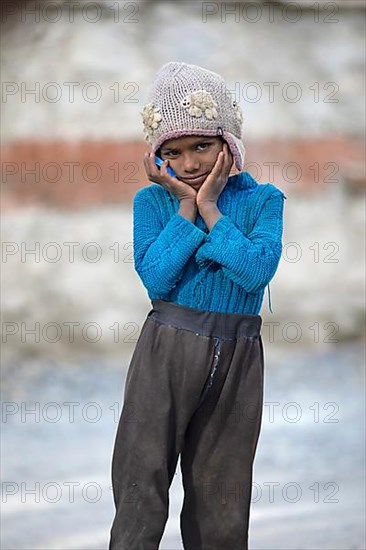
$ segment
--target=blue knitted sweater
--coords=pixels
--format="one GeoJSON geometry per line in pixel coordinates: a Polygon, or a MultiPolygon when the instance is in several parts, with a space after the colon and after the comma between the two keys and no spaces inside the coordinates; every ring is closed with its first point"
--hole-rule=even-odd
{"type": "Polygon", "coordinates": [[[154,183],[139,190],[134,197],[133,209],[134,225],[133,229],[134,265],[150,299],[158,299],[208,311],[232,313],[260,314],[265,289],[275,274],[280,260],[282,249],[283,215],[285,194],[271,183],[259,184],[247,171],[228,177],[228,182],[218,198],[217,205],[223,215],[209,231],[199,212],[194,224],[178,213],[179,200],[162,186],[154,183]]]}

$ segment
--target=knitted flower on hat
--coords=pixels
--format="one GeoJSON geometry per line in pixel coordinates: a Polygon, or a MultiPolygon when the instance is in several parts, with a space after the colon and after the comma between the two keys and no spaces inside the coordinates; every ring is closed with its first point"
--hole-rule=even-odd
{"type": "Polygon", "coordinates": [[[156,108],[150,103],[144,107],[141,113],[143,120],[144,127],[146,135],[146,138],[151,138],[154,132],[158,127],[159,122],[161,121],[162,117],[157,108],[156,108]]]}
{"type": "Polygon", "coordinates": [[[210,93],[204,90],[200,90],[187,95],[182,101],[181,104],[183,108],[188,109],[189,114],[196,117],[200,117],[203,115],[210,120],[217,118],[218,114],[216,109],[217,103],[213,99],[210,93]]]}
{"type": "Polygon", "coordinates": [[[220,136],[227,142],[233,156],[236,167],[240,170],[244,168],[245,149],[242,139],[242,133],[243,115],[239,104],[233,98],[222,77],[216,73],[201,67],[181,62],[169,62],[162,66],[157,73],[150,91],[147,104],[143,108],[141,113],[145,132],[145,137],[151,145],[154,153],[167,140],[187,135],[220,136]]]}

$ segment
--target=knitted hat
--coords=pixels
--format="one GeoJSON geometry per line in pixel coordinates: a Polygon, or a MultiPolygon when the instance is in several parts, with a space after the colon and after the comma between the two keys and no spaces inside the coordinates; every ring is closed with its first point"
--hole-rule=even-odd
{"type": "Polygon", "coordinates": [[[157,73],[148,97],[148,103],[143,107],[142,116],[145,133],[145,139],[151,144],[154,154],[166,140],[188,135],[221,136],[228,144],[236,166],[240,172],[244,167],[245,149],[242,139],[242,130],[243,116],[240,106],[233,98],[222,77],[216,73],[195,65],[187,64],[183,62],[169,62],[162,66],[157,73]]]}

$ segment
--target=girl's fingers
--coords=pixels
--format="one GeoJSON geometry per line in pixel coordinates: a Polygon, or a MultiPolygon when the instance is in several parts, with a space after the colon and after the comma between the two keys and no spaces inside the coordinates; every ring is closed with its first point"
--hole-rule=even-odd
{"type": "Polygon", "coordinates": [[[150,158],[149,153],[145,153],[144,157],[144,161],[145,165],[148,169],[150,172],[151,170],[151,165],[149,161],[150,161],[150,158]]]}
{"type": "Polygon", "coordinates": [[[155,162],[155,155],[152,153],[145,153],[143,159],[146,171],[148,177],[152,182],[157,183],[165,187],[170,189],[170,183],[171,177],[167,170],[167,164],[163,164],[159,169],[155,162]],[[166,181],[163,184],[162,178],[166,181]]]}
{"type": "Polygon", "coordinates": [[[152,174],[156,177],[158,177],[160,173],[160,172],[155,162],[155,156],[152,152],[149,156],[148,160],[152,174]]]}
{"type": "Polygon", "coordinates": [[[154,182],[159,183],[159,181],[155,181],[159,178],[159,171],[157,174],[151,162],[151,159],[148,152],[144,154],[144,159],[143,159],[147,176],[148,176],[149,180],[154,182]]]}
{"type": "Polygon", "coordinates": [[[224,155],[222,151],[221,150],[217,156],[217,157],[216,161],[212,170],[212,172],[216,172],[219,170],[221,170],[221,166],[224,158],[224,155]]]}
{"type": "Polygon", "coordinates": [[[217,175],[221,172],[223,164],[224,159],[224,155],[222,151],[220,151],[215,164],[211,172],[215,177],[217,175]]]}
{"type": "Polygon", "coordinates": [[[160,166],[160,175],[167,179],[169,183],[169,181],[171,176],[170,175],[167,171],[167,166],[164,160],[164,164],[160,166]]]}
{"type": "Polygon", "coordinates": [[[225,149],[224,153],[225,158],[224,162],[225,166],[225,171],[229,173],[231,169],[232,163],[233,165],[233,160],[231,152],[229,149],[228,145],[225,142],[225,149]]]}
{"type": "Polygon", "coordinates": [[[173,180],[172,176],[168,173],[167,168],[168,168],[168,164],[166,160],[165,160],[163,164],[160,168],[161,175],[165,177],[168,181],[170,184],[171,180],[173,180]]]}
{"type": "Polygon", "coordinates": [[[168,162],[166,159],[161,167],[161,175],[163,175],[168,181],[170,185],[173,185],[181,183],[177,178],[172,176],[168,171],[168,162]]]}
{"type": "Polygon", "coordinates": [[[148,177],[151,177],[151,173],[149,163],[148,165],[148,160],[146,154],[145,155],[143,160],[146,173],[148,177]]]}
{"type": "Polygon", "coordinates": [[[145,153],[144,156],[144,162],[149,179],[155,183],[160,183],[159,179],[161,178],[161,174],[160,171],[156,165],[154,157],[149,153],[145,153]]]}
{"type": "Polygon", "coordinates": [[[226,181],[231,169],[232,162],[230,158],[228,145],[225,143],[217,158],[215,165],[211,172],[212,176],[216,179],[222,178],[226,181]]]}
{"type": "Polygon", "coordinates": [[[160,169],[162,174],[164,174],[164,176],[169,176],[169,173],[167,171],[167,164],[165,160],[163,164],[164,165],[161,165],[160,169]]]}

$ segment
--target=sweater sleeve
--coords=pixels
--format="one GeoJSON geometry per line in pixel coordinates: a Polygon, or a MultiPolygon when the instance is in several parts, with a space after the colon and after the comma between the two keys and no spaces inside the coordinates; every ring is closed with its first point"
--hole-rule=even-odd
{"type": "Polygon", "coordinates": [[[273,277],[278,267],[282,251],[283,214],[284,206],[284,201],[287,197],[278,189],[265,202],[251,232],[246,237],[229,217],[225,214],[215,223],[205,241],[196,254],[196,261],[201,265],[209,259],[221,265],[223,272],[232,280],[250,293],[254,293],[261,289],[266,287],[273,277]]]}
{"type": "Polygon", "coordinates": [[[183,275],[185,265],[202,241],[206,238],[206,234],[186,218],[177,213],[173,215],[165,226],[153,204],[139,193],[135,194],[133,210],[134,220],[133,237],[134,265],[137,272],[147,290],[153,294],[164,295],[169,293],[183,275]]]}

